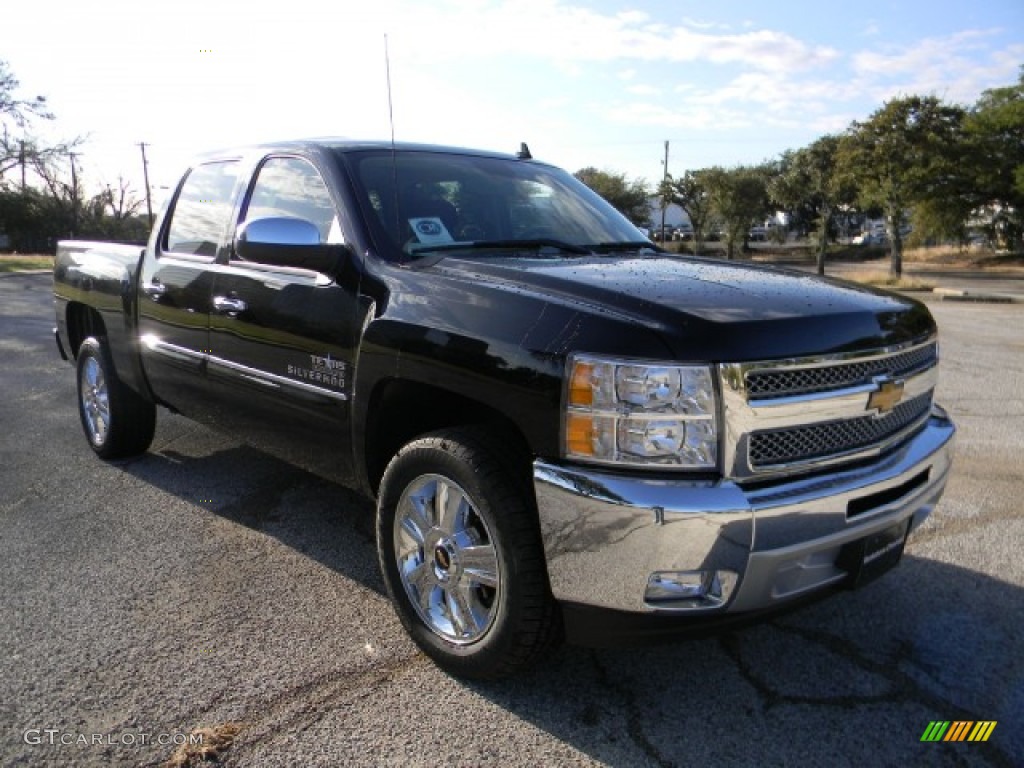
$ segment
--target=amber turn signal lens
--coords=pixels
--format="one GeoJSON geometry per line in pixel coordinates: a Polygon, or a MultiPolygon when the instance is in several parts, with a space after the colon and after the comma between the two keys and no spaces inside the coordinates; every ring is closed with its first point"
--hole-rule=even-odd
{"type": "Polygon", "coordinates": [[[588,415],[569,413],[566,420],[566,442],[569,453],[573,455],[592,456],[594,452],[593,439],[593,418],[588,415]]]}
{"type": "Polygon", "coordinates": [[[589,406],[593,404],[593,388],[592,379],[595,365],[593,363],[578,361],[573,365],[569,388],[569,404],[575,406],[589,406]]]}

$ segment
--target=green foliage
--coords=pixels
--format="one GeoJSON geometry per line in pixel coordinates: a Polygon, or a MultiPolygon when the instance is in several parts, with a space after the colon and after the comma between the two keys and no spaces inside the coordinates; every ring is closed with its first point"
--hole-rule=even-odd
{"type": "Polygon", "coordinates": [[[826,134],[807,147],[785,153],[782,158],[779,173],[769,181],[769,190],[773,199],[789,210],[801,210],[816,223],[817,243],[817,268],[819,274],[824,274],[825,258],[828,239],[833,227],[834,216],[839,207],[851,205],[856,198],[857,189],[850,177],[840,172],[838,165],[840,137],[826,134]]]}
{"type": "Polygon", "coordinates": [[[60,196],[29,187],[24,190],[0,187],[0,231],[8,236],[11,249],[22,253],[33,252],[53,252],[59,239],[69,236],[140,243],[148,239],[149,227],[147,217],[135,215],[140,203],[127,198],[128,190],[122,185],[120,201],[111,188],[80,204],[75,199],[60,196]]]}
{"type": "Polygon", "coordinates": [[[650,217],[649,192],[643,179],[628,180],[624,174],[618,174],[599,170],[593,167],[586,167],[576,172],[574,176],[585,184],[607,201],[634,224],[638,226],[648,226],[650,217]]]}
{"type": "Polygon", "coordinates": [[[769,208],[768,181],[772,170],[766,166],[739,166],[730,170],[716,166],[701,172],[703,182],[707,188],[713,212],[721,220],[727,258],[734,259],[737,244],[745,246],[750,226],[757,220],[765,218],[769,208]]]}
{"type": "Polygon", "coordinates": [[[659,195],[666,204],[678,204],[688,215],[693,232],[693,254],[699,254],[712,224],[713,214],[710,193],[703,180],[701,172],[687,171],[679,180],[668,176],[659,187],[659,195]]]}
{"type": "Polygon", "coordinates": [[[839,144],[838,163],[842,173],[859,187],[859,200],[865,205],[879,205],[884,212],[891,245],[891,273],[898,278],[902,272],[902,239],[900,231],[905,211],[912,205],[956,193],[962,178],[958,166],[962,159],[964,109],[945,104],[936,97],[911,97],[892,99],[863,123],[853,123],[839,144]]]}
{"type": "Polygon", "coordinates": [[[1017,85],[986,90],[966,116],[965,127],[969,148],[969,166],[973,174],[973,188],[977,195],[976,204],[990,206],[995,215],[995,221],[1004,244],[1012,249],[1021,247],[1024,230],[1024,135],[1024,67],[1017,85]]]}

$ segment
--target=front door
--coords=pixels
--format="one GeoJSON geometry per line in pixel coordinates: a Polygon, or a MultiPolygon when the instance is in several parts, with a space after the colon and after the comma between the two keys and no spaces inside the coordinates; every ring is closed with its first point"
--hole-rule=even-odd
{"type": "MultiPolygon", "coordinates": [[[[226,263],[218,264],[211,301],[209,380],[213,399],[220,405],[220,425],[252,443],[312,471],[344,481],[351,480],[350,400],[361,315],[356,272],[348,268],[331,277],[308,270],[279,267],[241,260],[232,251],[226,263]]],[[[262,161],[244,207],[240,224],[266,217],[293,217],[312,222],[320,229],[321,243],[342,242],[336,208],[323,177],[310,161],[296,156],[271,156],[262,161]]]]}

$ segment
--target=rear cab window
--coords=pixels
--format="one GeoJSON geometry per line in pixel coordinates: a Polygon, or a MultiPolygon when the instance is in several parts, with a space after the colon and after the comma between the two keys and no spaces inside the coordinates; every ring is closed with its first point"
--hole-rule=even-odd
{"type": "Polygon", "coordinates": [[[184,180],[176,198],[162,242],[162,251],[177,255],[189,255],[214,258],[223,242],[230,222],[234,198],[234,191],[239,175],[239,163],[236,159],[201,164],[192,169],[184,180]]]}

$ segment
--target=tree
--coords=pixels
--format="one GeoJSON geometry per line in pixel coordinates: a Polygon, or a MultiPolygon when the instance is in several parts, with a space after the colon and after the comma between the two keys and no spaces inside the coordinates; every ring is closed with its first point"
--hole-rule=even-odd
{"type": "Polygon", "coordinates": [[[802,208],[810,212],[817,224],[818,240],[817,267],[818,274],[825,275],[825,257],[828,239],[835,215],[840,206],[852,203],[856,196],[856,189],[849,177],[840,173],[837,164],[840,141],[839,136],[827,135],[820,138],[807,147],[783,155],[779,172],[768,185],[772,196],[786,208],[802,208]]]}
{"type": "Polygon", "coordinates": [[[722,220],[727,259],[734,259],[737,243],[745,247],[751,224],[757,219],[764,217],[767,213],[769,200],[767,186],[769,171],[766,166],[739,166],[728,170],[717,166],[701,171],[701,177],[707,189],[713,212],[722,220]]]}
{"type": "Polygon", "coordinates": [[[638,226],[648,226],[650,218],[649,192],[643,179],[627,180],[625,174],[618,174],[599,170],[593,167],[587,167],[577,171],[574,176],[602,197],[633,223],[638,226]]]}
{"type": "Polygon", "coordinates": [[[1000,225],[1002,238],[1010,248],[1020,247],[1024,238],[1024,67],[1017,85],[986,90],[966,116],[965,128],[971,151],[970,167],[973,171],[977,205],[988,205],[996,215],[995,224],[1000,225]]]}
{"type": "Polygon", "coordinates": [[[711,224],[712,210],[711,197],[699,171],[686,171],[680,179],[674,179],[670,176],[665,179],[659,189],[660,196],[665,202],[679,205],[687,214],[693,230],[693,254],[699,254],[705,237],[711,224]]]}
{"type": "Polygon", "coordinates": [[[49,112],[46,102],[46,97],[38,95],[29,99],[19,99],[14,95],[21,83],[16,79],[5,61],[0,60],[0,116],[11,119],[20,127],[24,127],[30,114],[45,119],[53,119],[53,115],[49,112]]]}
{"type": "Polygon", "coordinates": [[[0,188],[0,231],[9,236],[11,248],[23,252],[35,252],[50,251],[60,237],[65,236],[71,226],[69,210],[53,197],[29,186],[24,190],[17,191],[0,188]]]}
{"type": "Polygon", "coordinates": [[[85,203],[82,214],[81,228],[86,236],[114,240],[134,242],[143,242],[147,240],[150,228],[148,218],[137,214],[144,201],[138,197],[130,185],[123,177],[119,177],[117,188],[107,184],[104,189],[85,203]]]}
{"type": "Polygon", "coordinates": [[[839,151],[839,166],[857,184],[861,202],[867,206],[878,205],[883,211],[891,247],[891,275],[897,279],[902,275],[902,228],[907,210],[914,204],[936,199],[949,192],[958,179],[957,166],[962,146],[963,108],[945,104],[936,97],[912,96],[890,100],[863,123],[854,122],[841,139],[839,151]]]}
{"type": "Polygon", "coordinates": [[[10,127],[24,131],[33,117],[48,120],[53,120],[53,114],[49,112],[45,97],[37,96],[26,99],[16,96],[21,84],[11,72],[7,63],[0,59],[0,126],[2,130],[0,137],[0,180],[5,172],[19,165],[23,166],[37,150],[35,143],[24,138],[15,138],[11,136],[10,127]]]}
{"type": "Polygon", "coordinates": [[[0,61],[0,178],[0,193],[4,194],[0,208],[0,231],[9,235],[16,248],[23,249],[49,248],[57,238],[75,232],[82,195],[74,165],[74,150],[81,142],[80,138],[49,145],[29,135],[28,129],[34,119],[54,120],[44,96],[22,98],[17,94],[20,84],[4,61],[0,61]],[[4,176],[17,167],[17,192],[11,189],[4,176]],[[36,186],[42,186],[49,194],[39,191],[36,186]]]}

